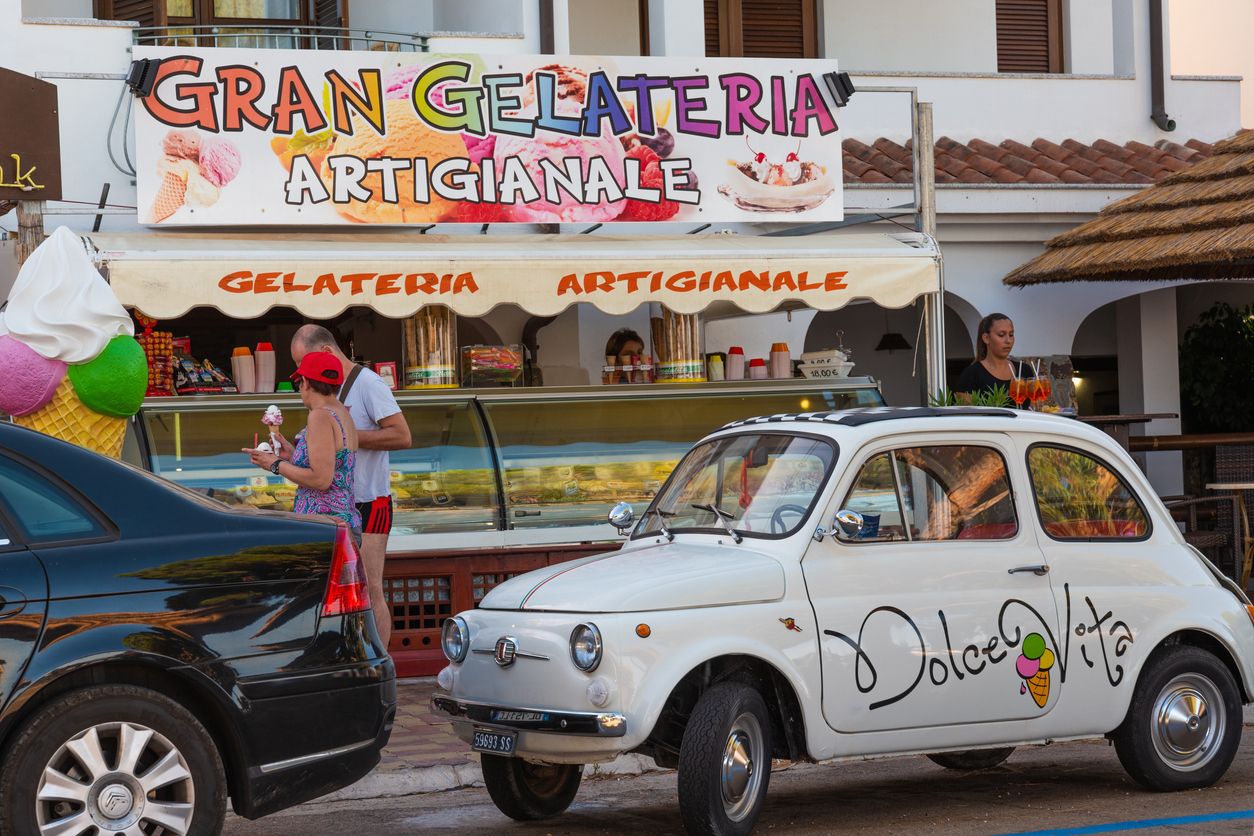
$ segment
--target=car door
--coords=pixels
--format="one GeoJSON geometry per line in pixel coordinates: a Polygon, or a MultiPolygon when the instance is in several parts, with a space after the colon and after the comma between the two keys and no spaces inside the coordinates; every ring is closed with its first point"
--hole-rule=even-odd
{"type": "Polygon", "coordinates": [[[1035,718],[1051,709],[1056,697],[1048,682],[1056,651],[1058,621],[1054,597],[1034,527],[1027,523],[1031,496],[1009,436],[984,433],[977,436],[938,434],[901,437],[859,452],[825,517],[831,521],[842,510],[862,515],[863,529],[829,536],[809,546],[802,565],[820,633],[824,715],[832,728],[841,732],[868,732],[1035,718]]]}
{"type": "Polygon", "coordinates": [[[83,513],[71,497],[25,464],[0,453],[0,709],[7,704],[36,646],[46,618],[48,586],[44,569],[34,550],[39,542],[62,537],[56,532],[80,528],[76,518],[83,513]]]}
{"type": "Polygon", "coordinates": [[[1079,728],[1094,721],[1093,704],[1110,704],[1115,689],[1127,683],[1130,665],[1140,647],[1135,640],[1157,615],[1174,605],[1163,593],[1181,583],[1161,557],[1164,549],[1178,548],[1169,531],[1156,531],[1132,481],[1102,449],[1081,439],[1032,443],[1023,453],[1032,490],[1033,518],[1051,572],[1064,632],[1068,637],[1058,661],[1067,694],[1059,708],[1079,728]]]}

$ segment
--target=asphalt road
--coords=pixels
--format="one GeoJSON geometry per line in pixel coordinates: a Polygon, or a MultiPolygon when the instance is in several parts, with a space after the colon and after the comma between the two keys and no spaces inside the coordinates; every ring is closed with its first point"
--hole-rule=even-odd
{"type": "MultiPolygon", "coordinates": [[[[862,833],[995,834],[1042,831],[1090,833],[1137,830],[1144,833],[1254,834],[1254,728],[1247,727],[1239,755],[1224,780],[1211,789],[1173,794],[1146,793],[1125,776],[1113,750],[1103,742],[1080,742],[1021,749],[999,768],[975,773],[951,773],[920,757],[842,764],[788,766],[772,775],[767,805],[755,832],[778,834],[862,833]]],[[[231,836],[276,836],[280,834],[415,834],[456,832],[460,834],[680,834],[675,775],[668,772],[636,777],[585,781],[571,809],[557,819],[527,825],[515,823],[500,814],[482,789],[333,804],[310,803],[256,822],[229,818],[225,833],[231,836]]]]}

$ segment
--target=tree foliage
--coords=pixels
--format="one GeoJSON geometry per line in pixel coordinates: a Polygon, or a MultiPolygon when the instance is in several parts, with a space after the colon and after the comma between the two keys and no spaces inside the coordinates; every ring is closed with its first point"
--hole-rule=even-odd
{"type": "Polygon", "coordinates": [[[1235,307],[1220,301],[1203,313],[1198,322],[1186,329],[1180,350],[1180,375],[1182,400],[1187,409],[1185,416],[1189,432],[1239,432],[1254,429],[1254,340],[1254,306],[1235,307]]]}

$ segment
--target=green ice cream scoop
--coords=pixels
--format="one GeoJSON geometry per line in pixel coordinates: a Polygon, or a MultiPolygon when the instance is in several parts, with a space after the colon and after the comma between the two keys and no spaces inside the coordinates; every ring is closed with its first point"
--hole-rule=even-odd
{"type": "Polygon", "coordinates": [[[113,338],[96,358],[84,364],[73,364],[68,367],[68,376],[78,397],[86,407],[98,413],[116,417],[129,417],[137,412],[142,402],[147,386],[147,361],[142,347],[133,337],[120,335],[113,338]]]}

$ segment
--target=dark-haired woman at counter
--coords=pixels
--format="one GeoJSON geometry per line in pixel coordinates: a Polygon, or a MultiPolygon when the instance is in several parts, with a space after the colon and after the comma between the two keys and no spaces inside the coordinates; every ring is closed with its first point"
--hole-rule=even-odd
{"type": "Polygon", "coordinates": [[[976,361],[964,370],[952,387],[960,402],[970,403],[972,394],[991,394],[996,386],[1008,392],[1011,381],[1023,376],[1009,358],[1015,343],[1014,323],[1006,314],[992,313],[982,319],[977,330],[976,361]]]}

